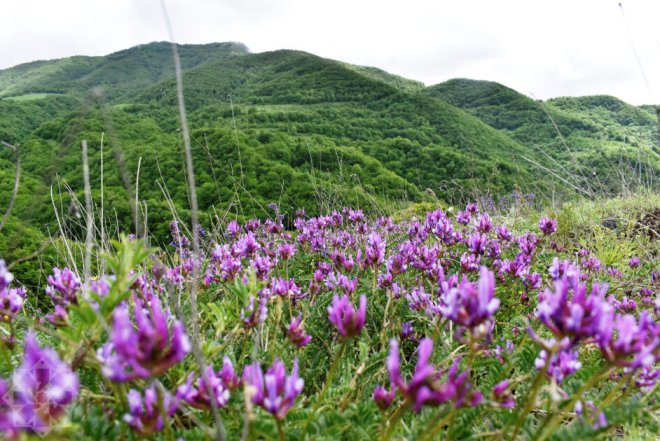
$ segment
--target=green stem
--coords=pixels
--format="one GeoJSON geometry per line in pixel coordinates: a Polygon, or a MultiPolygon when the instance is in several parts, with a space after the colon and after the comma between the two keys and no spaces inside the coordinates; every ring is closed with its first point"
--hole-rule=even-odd
{"type": "Polygon", "coordinates": [[[280,295],[276,296],[276,314],[275,333],[276,337],[277,337],[279,330],[280,323],[282,315],[282,299],[280,295]]]}
{"type": "Polygon", "coordinates": [[[385,423],[380,440],[382,441],[386,441],[390,439],[391,435],[400,419],[401,419],[406,410],[410,407],[411,403],[407,398],[399,407],[388,419],[385,423]]]}
{"type": "Polygon", "coordinates": [[[342,357],[348,342],[348,340],[344,340],[341,344],[335,355],[334,359],[327,376],[321,391],[317,400],[304,426],[303,433],[306,433],[309,426],[322,402],[326,392],[330,385],[334,376],[336,370],[342,357]]]}
{"type": "Polygon", "coordinates": [[[426,431],[424,435],[420,440],[423,441],[436,439],[436,436],[444,427],[449,425],[457,413],[456,408],[452,407],[451,411],[443,418],[433,427],[428,431],[426,431]]]}
{"type": "Polygon", "coordinates": [[[383,317],[383,322],[381,332],[381,352],[385,350],[386,344],[386,331],[389,324],[388,317],[389,310],[392,296],[386,293],[387,297],[387,301],[383,317]]]}
{"type": "MultiPolygon", "coordinates": [[[[291,295],[292,294],[288,293],[287,296],[289,311],[289,319],[290,321],[293,317],[293,311],[291,295]]],[[[288,284],[289,280],[289,276],[288,261],[284,261],[285,269],[285,279],[288,284]]]]}
{"type": "Polygon", "coordinates": [[[165,427],[165,434],[168,440],[174,441],[174,438],[172,430],[170,426],[170,418],[168,418],[164,404],[164,397],[163,392],[160,387],[156,386],[157,393],[158,403],[160,415],[165,427]]]}
{"type": "Polygon", "coordinates": [[[468,339],[469,339],[468,343],[469,347],[467,363],[470,374],[470,377],[472,377],[472,368],[474,361],[475,354],[474,343],[474,339],[472,333],[470,329],[468,339]]]}
{"type": "Polygon", "coordinates": [[[630,385],[634,372],[635,371],[631,371],[628,375],[622,377],[616,385],[610,392],[602,402],[601,404],[601,408],[607,407],[615,397],[616,395],[624,386],[626,384],[630,385]]]}
{"type": "MultiPolygon", "coordinates": [[[[515,421],[515,426],[513,436],[507,439],[515,440],[521,428],[526,417],[533,407],[541,385],[546,375],[551,360],[554,353],[554,347],[552,350],[548,351],[546,361],[542,369],[537,374],[532,385],[525,401],[525,406],[522,411],[517,417],[515,421]]],[[[499,441],[504,438],[510,424],[507,424],[502,430],[497,439],[499,441]]]]}
{"type": "Polygon", "coordinates": [[[279,441],[286,441],[286,440],[282,427],[282,422],[278,419],[276,419],[278,433],[278,437],[279,441]]]}
{"type": "Polygon", "coordinates": [[[244,336],[243,344],[242,345],[239,360],[243,361],[245,359],[248,348],[248,346],[250,338],[251,330],[249,330],[244,336]]]}
{"type": "Polygon", "coordinates": [[[446,322],[446,319],[442,318],[437,318],[437,323],[433,331],[432,339],[435,343],[436,342],[439,336],[440,332],[444,326],[446,322]]]}
{"type": "Polygon", "coordinates": [[[535,439],[542,441],[549,437],[560,422],[561,422],[562,410],[573,408],[576,402],[581,399],[584,392],[590,388],[604,377],[610,370],[610,366],[606,365],[595,375],[582,385],[578,391],[573,395],[569,402],[563,405],[559,411],[550,415],[538,429],[535,435],[535,439]],[[536,438],[536,434],[541,434],[539,438],[536,438]]]}
{"type": "Polygon", "coordinates": [[[660,387],[660,382],[656,382],[653,388],[640,400],[640,405],[644,405],[649,398],[655,396],[656,393],[660,387]]]}

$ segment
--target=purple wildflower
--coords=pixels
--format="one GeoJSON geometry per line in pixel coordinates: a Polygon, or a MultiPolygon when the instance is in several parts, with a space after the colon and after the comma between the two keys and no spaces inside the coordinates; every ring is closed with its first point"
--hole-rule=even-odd
{"type": "Polygon", "coordinates": [[[298,347],[304,347],[311,341],[312,337],[308,335],[302,325],[302,315],[297,316],[292,318],[287,330],[287,336],[291,342],[293,344],[298,347]]]}
{"type": "Polygon", "coordinates": [[[195,380],[195,374],[191,373],[189,374],[185,383],[178,387],[176,394],[177,399],[184,401],[194,408],[207,410],[212,408],[212,400],[208,395],[210,390],[217,407],[221,408],[225,407],[229,400],[230,396],[230,388],[222,379],[219,375],[214,372],[212,366],[207,366],[205,373],[195,380]]]}
{"type": "MultiPolygon", "coordinates": [[[[10,384],[0,377],[0,432],[4,434],[9,439],[15,439],[18,435],[18,423],[22,422],[23,420],[21,413],[16,411],[13,401],[12,392],[10,389],[10,384]]],[[[2,261],[0,261],[0,265],[2,265],[2,261]]],[[[0,279],[0,285],[2,282],[0,277],[0,279]]]]}
{"type": "Polygon", "coordinates": [[[335,295],[332,301],[332,305],[327,308],[330,322],[334,324],[341,336],[346,339],[356,336],[361,332],[365,324],[367,301],[366,296],[360,296],[360,308],[356,310],[349,300],[349,296],[345,295],[339,297],[335,295]]]}
{"type": "Polygon", "coordinates": [[[513,236],[512,234],[505,225],[501,225],[496,228],[496,233],[499,240],[503,242],[509,242],[513,240],[513,236]]]}
{"type": "Polygon", "coordinates": [[[80,280],[70,269],[66,268],[60,270],[58,267],[53,269],[54,274],[48,277],[48,285],[45,292],[50,296],[54,304],[59,304],[63,306],[70,304],[77,304],[76,292],[80,286],[80,280]]]}
{"type": "Polygon", "coordinates": [[[129,413],[124,415],[123,419],[133,430],[143,435],[149,435],[163,430],[164,426],[163,416],[172,417],[178,408],[178,400],[166,391],[157,391],[155,383],[144,391],[144,398],[139,391],[132,389],[128,392],[128,399],[129,413]]]}
{"type": "Polygon", "coordinates": [[[384,262],[386,243],[377,232],[372,232],[368,237],[366,247],[364,253],[364,260],[361,262],[363,267],[378,267],[384,262]]]}
{"type": "Polygon", "coordinates": [[[259,297],[259,304],[255,308],[255,303],[256,299],[253,295],[248,298],[248,303],[247,308],[241,310],[241,318],[247,328],[253,328],[266,321],[268,308],[267,307],[268,296],[262,294],[259,297]]]}
{"type": "Polygon", "coordinates": [[[377,405],[382,411],[390,407],[393,402],[395,398],[395,390],[393,389],[388,390],[382,386],[378,385],[374,390],[373,394],[373,398],[377,405]]]}
{"type": "Polygon", "coordinates": [[[293,244],[287,243],[283,243],[278,246],[278,254],[280,259],[286,261],[286,260],[290,260],[292,258],[296,251],[296,246],[293,244]]]}
{"type": "Polygon", "coordinates": [[[63,307],[59,305],[55,305],[54,310],[52,313],[46,315],[44,318],[54,326],[59,327],[63,327],[69,324],[68,318],[68,314],[67,310],[63,307]]]}
{"type": "Polygon", "coordinates": [[[466,279],[463,280],[458,287],[450,289],[442,298],[443,306],[440,307],[440,311],[445,317],[462,326],[469,328],[475,328],[492,317],[499,307],[500,303],[499,299],[494,297],[495,284],[493,273],[489,271],[486,267],[482,267],[479,280],[478,287],[466,279]]]}
{"type": "Polygon", "coordinates": [[[532,256],[536,249],[536,248],[540,242],[540,240],[535,234],[531,233],[526,233],[518,238],[518,241],[520,252],[528,256],[532,256]]]}
{"type": "Polygon", "coordinates": [[[515,401],[511,392],[507,390],[510,384],[508,380],[504,380],[494,385],[492,392],[493,400],[498,403],[500,407],[510,409],[515,407],[515,401]]]}
{"type": "Polygon", "coordinates": [[[231,237],[237,237],[241,230],[241,228],[239,224],[236,220],[232,220],[227,224],[226,229],[226,234],[231,237]]]}
{"type": "Polygon", "coordinates": [[[557,228],[557,220],[555,219],[547,218],[545,217],[540,219],[539,224],[539,228],[543,234],[547,236],[551,235],[556,232],[557,228]]]}
{"type": "Polygon", "coordinates": [[[566,260],[560,261],[558,257],[554,257],[553,261],[548,271],[553,281],[554,281],[562,277],[566,273],[574,273],[579,270],[570,260],[566,260]]]}
{"type": "Polygon", "coordinates": [[[577,253],[578,257],[582,258],[587,256],[590,254],[590,250],[583,248],[581,248],[577,253]]]}
{"type": "Polygon", "coordinates": [[[24,288],[14,288],[0,287],[0,322],[11,322],[14,318],[22,309],[25,299],[26,292],[24,288]]]}
{"type": "Polygon", "coordinates": [[[168,328],[168,315],[163,310],[158,299],[152,299],[149,309],[137,306],[134,313],[137,329],[132,324],[127,306],[119,306],[113,314],[113,326],[109,341],[97,351],[97,356],[103,365],[103,373],[113,381],[121,382],[128,381],[138,378],[147,378],[161,374],[175,364],[181,361],[190,350],[190,344],[181,322],[177,320],[169,320],[173,323],[168,328]]]}
{"type": "Polygon", "coordinates": [[[606,428],[608,426],[608,422],[606,416],[604,412],[600,412],[598,415],[597,420],[593,425],[592,427],[594,430],[598,430],[606,428]]]}
{"type": "Polygon", "coordinates": [[[462,225],[466,225],[470,222],[471,218],[471,213],[468,211],[459,211],[456,216],[456,222],[462,225]]]}
{"type": "Polygon", "coordinates": [[[514,353],[515,347],[511,341],[507,339],[503,347],[498,344],[491,352],[501,363],[505,363],[504,355],[508,356],[514,353]]]}
{"type": "MultiPolygon", "coordinates": [[[[548,377],[553,379],[559,384],[561,384],[565,378],[571,375],[581,368],[582,364],[578,360],[578,355],[576,351],[569,349],[564,349],[552,355],[546,373],[548,377]]],[[[543,348],[535,361],[535,365],[539,370],[543,368],[547,361],[548,352],[543,348]]],[[[561,346],[567,346],[569,345],[568,341],[561,346]]]]}
{"type": "Polygon", "coordinates": [[[655,369],[652,367],[646,367],[639,370],[635,383],[638,388],[647,389],[653,388],[660,377],[660,369],[655,369]]]}
{"type": "Polygon", "coordinates": [[[487,213],[483,213],[475,224],[475,228],[480,232],[483,233],[487,233],[491,231],[493,227],[493,225],[492,221],[490,217],[487,213]]]}
{"type": "Polygon", "coordinates": [[[434,310],[438,307],[434,303],[432,299],[430,294],[425,291],[423,286],[415,286],[405,295],[409,308],[414,311],[423,312],[430,316],[434,314],[434,310]]]}
{"type": "Polygon", "coordinates": [[[481,402],[482,396],[480,392],[473,388],[467,371],[460,373],[458,371],[460,359],[456,359],[446,374],[446,382],[440,382],[443,372],[428,362],[433,350],[433,341],[428,338],[423,338],[420,343],[418,349],[418,360],[411,380],[406,384],[401,376],[399,353],[398,345],[395,339],[390,340],[390,352],[386,363],[391,385],[396,387],[402,395],[413,402],[413,410],[418,413],[424,405],[438,405],[448,402],[452,402],[454,407],[475,406],[481,402]]]}
{"type": "Polygon", "coordinates": [[[330,273],[326,279],[325,284],[328,289],[333,290],[341,290],[344,294],[351,295],[355,292],[358,282],[357,278],[353,279],[349,279],[346,275],[340,274],[330,273]]]}
{"type": "Polygon", "coordinates": [[[480,256],[473,254],[463,253],[460,260],[461,268],[462,272],[474,272],[478,270],[481,260],[480,256]]]}
{"type": "Polygon", "coordinates": [[[289,297],[293,299],[299,297],[301,291],[292,278],[288,280],[280,278],[276,278],[272,280],[270,288],[273,295],[277,295],[283,297],[289,297]]]}
{"type": "Polygon", "coordinates": [[[530,257],[524,253],[520,253],[516,255],[515,260],[504,260],[501,265],[500,269],[500,273],[504,274],[504,273],[508,274],[512,277],[517,278],[523,278],[529,271],[530,257]]]}
{"type": "Polygon", "coordinates": [[[237,257],[251,257],[255,255],[255,253],[261,249],[261,244],[257,240],[253,232],[249,231],[235,242],[232,248],[232,253],[237,257]]]}
{"type": "Polygon", "coordinates": [[[634,312],[637,308],[637,304],[634,300],[624,296],[621,301],[614,299],[611,302],[612,306],[617,310],[623,312],[629,312],[627,313],[634,312]]]}
{"type": "Polygon", "coordinates": [[[293,406],[298,395],[302,392],[304,385],[304,380],[299,377],[298,372],[298,360],[296,359],[293,363],[291,374],[287,376],[284,364],[281,360],[276,359],[264,375],[258,362],[244,367],[243,380],[245,385],[250,386],[247,393],[251,398],[253,403],[258,405],[273,415],[278,420],[283,420],[288,412],[293,406]]]}
{"type": "Polygon", "coordinates": [[[487,254],[488,257],[494,260],[500,258],[501,254],[501,246],[500,242],[496,241],[491,241],[493,242],[490,242],[488,247],[487,254]]]}
{"type": "Polygon", "coordinates": [[[403,340],[410,339],[414,339],[414,330],[413,326],[411,322],[403,322],[401,326],[401,330],[399,334],[401,339],[403,340]]]}
{"type": "Polygon", "coordinates": [[[634,368],[649,367],[660,359],[660,338],[658,338],[658,326],[651,318],[647,310],[641,313],[638,322],[633,315],[615,315],[611,310],[602,322],[598,342],[599,346],[604,357],[610,362],[619,366],[629,366],[634,368]]]}
{"type": "Polygon", "coordinates": [[[471,253],[475,255],[482,255],[486,250],[487,245],[489,244],[489,240],[487,235],[483,233],[476,232],[468,237],[468,248],[471,253]]]}
{"type": "Polygon", "coordinates": [[[589,256],[585,262],[583,263],[584,267],[587,271],[591,271],[596,272],[600,271],[602,267],[602,263],[601,262],[597,257],[593,256],[589,256]]]}
{"type": "Polygon", "coordinates": [[[359,209],[357,210],[349,209],[348,212],[348,217],[351,222],[356,223],[364,219],[364,214],[363,210],[359,209]]]}
{"type": "Polygon", "coordinates": [[[13,274],[6,269],[5,261],[1,259],[0,260],[0,290],[7,288],[10,285],[14,278],[13,274]]]}
{"type": "Polygon", "coordinates": [[[580,273],[572,272],[555,281],[553,290],[547,289],[539,295],[539,304],[536,311],[537,317],[559,338],[566,336],[572,337],[574,341],[595,336],[600,332],[601,322],[612,309],[605,299],[604,295],[607,290],[607,285],[593,284],[591,292],[588,296],[586,283],[580,283],[580,273]],[[573,294],[569,299],[569,293],[573,294]]]}
{"type": "Polygon", "coordinates": [[[178,223],[178,222],[174,220],[170,222],[170,232],[172,239],[170,245],[178,249],[183,250],[189,246],[189,240],[186,236],[181,234],[178,223]]]}
{"type": "Polygon", "coordinates": [[[258,280],[262,281],[266,281],[268,279],[269,273],[273,265],[272,260],[267,256],[257,256],[252,260],[250,261],[250,265],[255,271],[258,280]]]}

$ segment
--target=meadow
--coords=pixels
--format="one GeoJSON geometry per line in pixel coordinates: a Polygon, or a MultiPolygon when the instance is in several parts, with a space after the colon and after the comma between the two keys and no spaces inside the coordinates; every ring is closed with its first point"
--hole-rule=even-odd
{"type": "Polygon", "coordinates": [[[659,289],[657,216],[660,206],[657,194],[567,205],[542,214],[524,201],[490,214],[477,204],[432,209],[420,204],[390,216],[370,218],[360,209],[343,208],[318,217],[298,210],[292,231],[285,229],[275,203],[267,220],[227,221],[206,232],[200,227],[194,235],[177,221],[170,222],[171,242],[166,248],[151,249],[140,239],[124,235],[90,267],[53,268],[45,292],[28,292],[15,285],[5,263],[1,265],[2,329],[2,430],[10,440],[45,436],[49,439],[449,439],[655,439],[658,432],[659,289]]]}
{"type": "Polygon", "coordinates": [[[250,54],[240,44],[182,45],[174,79],[167,74],[170,44],[153,43],[102,57],[82,57],[31,63],[0,71],[0,136],[2,143],[0,185],[16,189],[0,199],[7,208],[0,227],[0,428],[6,439],[133,440],[295,440],[498,440],[658,439],[660,330],[660,197],[657,192],[660,155],[654,142],[657,127],[650,108],[631,106],[612,97],[568,98],[537,102],[495,83],[456,80],[430,87],[379,71],[291,51],[250,54]]]}

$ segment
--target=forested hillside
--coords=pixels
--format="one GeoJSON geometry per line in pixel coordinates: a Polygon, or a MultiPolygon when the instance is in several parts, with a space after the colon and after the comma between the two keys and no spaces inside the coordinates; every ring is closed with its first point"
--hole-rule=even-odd
{"type": "MultiPolygon", "coordinates": [[[[514,195],[533,194],[536,201],[580,194],[612,194],[639,188],[658,188],[660,153],[655,139],[657,128],[652,107],[638,108],[611,97],[565,98],[539,102],[496,83],[455,80],[431,87],[372,68],[355,66],[302,52],[284,50],[254,54],[238,43],[180,46],[185,97],[192,134],[197,187],[205,226],[230,213],[240,218],[273,216],[268,204],[277,203],[288,223],[295,208],[304,207],[313,215],[340,205],[353,205],[378,214],[414,201],[436,201],[451,204],[484,197],[504,204],[514,195]]],[[[82,238],[81,213],[83,195],[81,140],[89,140],[92,196],[95,207],[105,204],[105,231],[143,231],[145,223],[155,242],[167,241],[167,222],[175,213],[186,221],[189,207],[170,44],[150,43],[102,57],[75,57],[51,61],[37,61],[0,71],[0,140],[19,146],[22,173],[20,190],[0,250],[10,260],[32,252],[47,236],[60,236],[53,205],[62,216],[63,229],[71,238],[82,238]],[[30,229],[34,244],[24,245],[25,229],[30,229]]],[[[14,153],[4,148],[0,153],[0,208],[8,205],[14,180],[14,153]]]]}
{"type": "Polygon", "coordinates": [[[546,102],[535,100],[497,83],[462,79],[456,79],[427,88],[424,93],[443,100],[462,109],[534,150],[538,161],[579,188],[587,195],[622,192],[639,187],[657,187],[660,146],[657,141],[658,123],[651,106],[634,107],[612,96],[568,97],[553,99],[546,102]]]}

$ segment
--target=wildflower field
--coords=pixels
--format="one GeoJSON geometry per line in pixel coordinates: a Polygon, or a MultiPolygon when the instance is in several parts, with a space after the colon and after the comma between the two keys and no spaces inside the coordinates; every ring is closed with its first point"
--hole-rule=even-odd
{"type": "Polygon", "coordinates": [[[171,221],[171,245],[156,250],[133,236],[120,236],[112,250],[86,266],[71,253],[70,267],[48,269],[47,289],[31,293],[14,282],[9,262],[0,261],[1,362],[0,428],[7,439],[116,439],[371,440],[656,439],[659,426],[660,297],[659,232],[642,214],[660,210],[657,195],[634,199],[566,206],[555,211],[526,210],[490,213],[474,202],[460,208],[413,208],[373,219],[359,209],[343,208],[312,218],[299,209],[287,229],[276,205],[267,220],[229,220],[207,231],[171,221]],[[624,217],[608,227],[603,218],[614,205],[624,217]]]}

